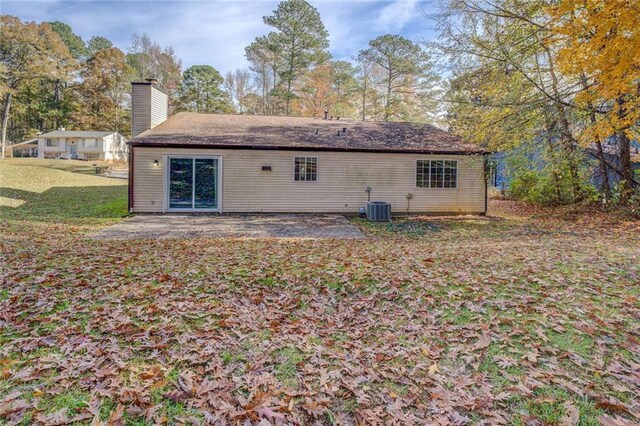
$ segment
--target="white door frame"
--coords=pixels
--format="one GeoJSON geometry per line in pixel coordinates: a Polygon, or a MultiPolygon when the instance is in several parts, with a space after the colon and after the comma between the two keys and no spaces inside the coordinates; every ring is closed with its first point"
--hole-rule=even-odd
{"type": "MultiPolygon", "coordinates": [[[[223,168],[222,156],[208,155],[184,154],[172,155],[164,155],[163,163],[164,161],[164,195],[163,212],[222,212],[222,166],[223,168]],[[217,198],[218,207],[214,209],[194,208],[188,209],[174,208],[170,208],[170,192],[169,178],[170,160],[172,158],[201,159],[216,159],[218,163],[216,181],[217,198]]],[[[195,182],[195,172],[192,176],[195,182]]]]}

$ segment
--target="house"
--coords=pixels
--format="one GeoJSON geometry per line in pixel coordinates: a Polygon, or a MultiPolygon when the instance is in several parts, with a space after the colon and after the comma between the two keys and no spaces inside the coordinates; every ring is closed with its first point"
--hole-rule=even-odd
{"type": "MultiPolygon", "coordinates": [[[[504,193],[509,187],[514,174],[512,157],[517,158],[524,155],[529,159],[529,166],[540,171],[544,165],[542,154],[544,148],[535,143],[530,146],[521,147],[506,151],[493,153],[490,157],[489,179],[490,193],[504,193]]],[[[606,162],[610,166],[607,170],[607,177],[610,185],[614,186],[620,183],[620,174],[610,167],[620,169],[619,147],[615,137],[611,137],[601,144],[606,162]]],[[[592,144],[585,148],[579,148],[584,154],[584,161],[591,171],[589,178],[592,185],[599,189],[605,180],[598,161],[598,151],[596,145],[592,144]]],[[[631,157],[632,169],[636,176],[640,177],[640,141],[631,141],[631,157]]]]}
{"type": "Polygon", "coordinates": [[[6,157],[37,157],[38,149],[38,138],[27,140],[19,143],[7,145],[6,148],[6,157]]]}
{"type": "MultiPolygon", "coordinates": [[[[619,154],[619,146],[618,141],[614,136],[602,143],[602,148],[605,160],[609,166],[620,169],[621,165],[619,154]]],[[[637,141],[631,141],[631,166],[634,173],[640,172],[640,143],[637,141]]],[[[599,188],[603,186],[604,176],[599,164],[594,163],[594,169],[591,176],[592,183],[599,188]]],[[[608,182],[612,185],[619,184],[621,178],[619,174],[610,168],[607,168],[607,172],[608,182]]],[[[598,151],[594,143],[585,149],[590,156],[594,160],[598,158],[598,151]]]]}
{"type": "Polygon", "coordinates": [[[118,161],[127,161],[128,155],[128,150],[127,139],[117,132],[101,131],[69,131],[62,129],[38,135],[38,158],[59,158],[89,160],[100,160],[109,162],[118,161]]]}
{"type": "Polygon", "coordinates": [[[132,84],[132,127],[135,136],[129,141],[129,208],[131,212],[148,213],[181,212],[276,212],[357,214],[368,200],[390,202],[393,214],[419,213],[484,214],[486,210],[485,159],[488,152],[436,127],[421,124],[368,122],[339,119],[182,113],[167,118],[167,95],[150,82],[132,84]]]}

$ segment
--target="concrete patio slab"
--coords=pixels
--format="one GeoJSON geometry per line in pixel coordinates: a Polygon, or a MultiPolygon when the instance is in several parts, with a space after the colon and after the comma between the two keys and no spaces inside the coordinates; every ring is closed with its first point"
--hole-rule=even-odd
{"type": "Polygon", "coordinates": [[[340,238],[365,238],[358,228],[341,215],[266,214],[220,215],[186,215],[164,214],[162,215],[138,215],[125,219],[121,222],[92,235],[95,239],[132,239],[199,238],[340,238]]]}

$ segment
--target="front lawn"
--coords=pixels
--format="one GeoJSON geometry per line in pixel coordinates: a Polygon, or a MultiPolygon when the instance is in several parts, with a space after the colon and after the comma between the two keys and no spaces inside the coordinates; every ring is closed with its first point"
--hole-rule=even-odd
{"type": "Polygon", "coordinates": [[[1,219],[26,219],[30,221],[41,221],[75,223],[95,223],[100,220],[107,221],[122,217],[127,213],[127,185],[126,180],[108,178],[96,175],[94,164],[101,166],[106,164],[74,160],[53,160],[28,158],[4,159],[0,164],[0,199],[1,219]]]}
{"type": "MultiPolygon", "coordinates": [[[[84,226],[74,226],[74,208],[66,209],[63,220],[51,224],[44,206],[15,213],[2,206],[3,283],[0,292],[0,422],[102,424],[223,424],[292,423],[311,424],[397,423],[406,424],[638,424],[640,418],[640,225],[599,215],[535,209],[514,202],[491,202],[493,219],[411,219],[384,225],[356,221],[371,238],[364,240],[202,239],[180,240],[93,241],[88,235],[123,212],[108,206],[123,194],[107,199],[108,187],[97,185],[90,191],[77,192],[75,204],[112,212],[92,218],[83,207],[76,210],[84,226]]],[[[23,184],[5,174],[1,186],[18,190],[23,184]]]]}

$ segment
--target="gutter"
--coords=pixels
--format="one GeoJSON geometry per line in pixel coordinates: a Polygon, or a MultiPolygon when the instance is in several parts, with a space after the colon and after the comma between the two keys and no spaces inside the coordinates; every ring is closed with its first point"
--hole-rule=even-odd
{"type": "Polygon", "coordinates": [[[339,147],[321,147],[299,146],[289,146],[285,147],[279,146],[234,145],[232,144],[192,144],[170,143],[152,143],[154,142],[145,143],[129,141],[130,146],[161,148],[201,149],[257,150],[307,151],[336,152],[355,152],[378,153],[397,153],[420,154],[443,155],[487,155],[491,153],[490,151],[459,151],[404,149],[381,149],[361,148],[339,147]]]}

